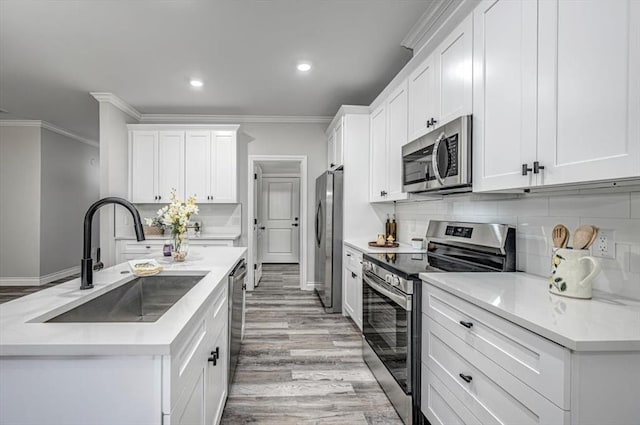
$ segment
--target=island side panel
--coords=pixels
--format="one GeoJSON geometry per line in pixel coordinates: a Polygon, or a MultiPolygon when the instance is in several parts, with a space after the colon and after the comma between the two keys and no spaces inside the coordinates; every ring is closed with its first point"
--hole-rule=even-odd
{"type": "Polygon", "coordinates": [[[121,424],[136,425],[161,424],[162,365],[160,356],[77,356],[73,357],[0,357],[0,423],[20,425],[46,424],[85,425],[103,425],[121,424]]]}

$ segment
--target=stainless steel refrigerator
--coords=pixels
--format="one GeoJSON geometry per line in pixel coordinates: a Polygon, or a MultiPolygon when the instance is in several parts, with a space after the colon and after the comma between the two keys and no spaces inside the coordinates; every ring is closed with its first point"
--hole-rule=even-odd
{"type": "Polygon", "coordinates": [[[343,170],[326,171],[316,179],[315,228],[315,289],[326,311],[330,313],[336,313],[341,312],[342,302],[342,231],[343,215],[342,211],[343,205],[343,170]]]}

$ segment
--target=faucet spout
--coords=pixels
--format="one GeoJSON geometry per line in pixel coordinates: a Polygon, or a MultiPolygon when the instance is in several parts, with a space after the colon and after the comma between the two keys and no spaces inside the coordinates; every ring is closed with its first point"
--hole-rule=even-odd
{"type": "Polygon", "coordinates": [[[126,208],[132,214],[137,241],[144,241],[145,237],[141,220],[139,213],[133,204],[126,200],[118,197],[108,197],[99,200],[90,206],[85,215],[84,222],[83,255],[81,262],[81,284],[80,289],[88,289],[93,288],[93,261],[91,257],[91,242],[92,224],[93,218],[97,210],[101,207],[108,204],[117,204],[126,208]]]}

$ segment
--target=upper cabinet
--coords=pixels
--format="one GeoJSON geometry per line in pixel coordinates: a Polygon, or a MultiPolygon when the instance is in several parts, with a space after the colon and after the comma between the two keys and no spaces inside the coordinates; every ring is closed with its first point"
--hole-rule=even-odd
{"type": "Polygon", "coordinates": [[[130,190],[130,198],[133,202],[146,203],[167,202],[173,189],[177,191],[178,196],[184,197],[184,169],[185,141],[184,132],[168,131],[141,131],[139,132],[132,132],[130,136],[129,160],[130,190]]]}
{"type": "Polygon", "coordinates": [[[639,177],[640,173],[640,31],[640,3],[634,0],[536,1],[486,0],[474,10],[474,191],[489,191],[639,177]]]}
{"type": "Polygon", "coordinates": [[[450,34],[444,40],[429,57],[425,60],[410,74],[408,82],[408,97],[409,101],[408,112],[408,139],[413,140],[450,121],[462,115],[472,114],[472,53],[473,21],[470,15],[450,34]]]}
{"type": "Polygon", "coordinates": [[[344,147],[344,117],[340,116],[327,130],[328,149],[327,156],[327,169],[334,170],[344,165],[344,157],[343,153],[344,147]]]}
{"type": "Polygon", "coordinates": [[[402,191],[402,158],[401,147],[408,142],[407,128],[408,124],[408,100],[407,83],[405,79],[388,97],[382,105],[372,112],[370,120],[370,150],[371,154],[370,181],[370,202],[402,200],[407,198],[407,194],[402,191]]]}
{"type": "Polygon", "coordinates": [[[191,196],[195,197],[198,203],[237,203],[236,136],[238,126],[222,126],[218,125],[200,126],[156,125],[128,125],[130,142],[129,197],[133,203],[167,203],[173,188],[181,199],[191,196]]]}

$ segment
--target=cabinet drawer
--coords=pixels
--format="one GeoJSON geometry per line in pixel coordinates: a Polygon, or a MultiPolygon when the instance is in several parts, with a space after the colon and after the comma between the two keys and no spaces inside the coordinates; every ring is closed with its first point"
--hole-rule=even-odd
{"type": "Polygon", "coordinates": [[[424,414],[432,425],[463,425],[476,424],[480,425],[481,423],[469,410],[461,401],[456,398],[453,394],[436,375],[431,372],[425,363],[422,364],[421,395],[421,409],[424,414]]]}
{"type": "Polygon", "coordinates": [[[423,315],[423,360],[427,366],[466,407],[484,424],[568,424],[569,414],[523,383],[497,364],[437,323],[423,315]]]}
{"type": "Polygon", "coordinates": [[[150,253],[160,249],[161,251],[165,241],[159,240],[147,240],[142,242],[132,241],[126,241],[122,242],[121,248],[123,253],[150,253]]]}
{"type": "Polygon", "coordinates": [[[440,325],[472,347],[562,408],[568,410],[570,406],[569,382],[570,364],[570,353],[567,349],[485,310],[430,285],[426,285],[423,297],[423,312],[440,325]]]}
{"type": "Polygon", "coordinates": [[[343,266],[356,273],[361,276],[363,254],[360,251],[344,246],[344,250],[343,266]]]}

